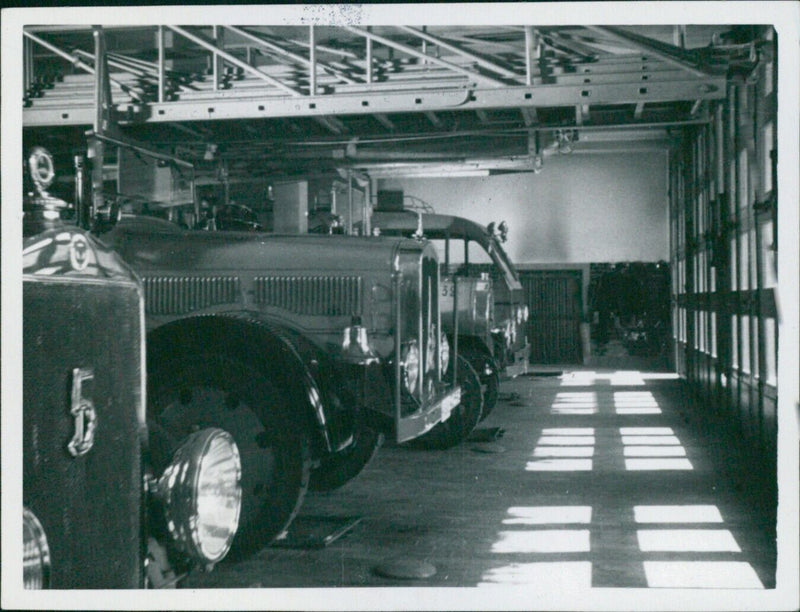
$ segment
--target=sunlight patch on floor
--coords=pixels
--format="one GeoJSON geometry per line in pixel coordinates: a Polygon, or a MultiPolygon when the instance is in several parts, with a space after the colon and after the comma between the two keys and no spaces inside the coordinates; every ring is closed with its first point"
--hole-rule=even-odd
{"type": "Polygon", "coordinates": [[[716,505],[660,505],[656,506],[644,505],[634,506],[634,515],[636,523],[720,523],[724,521],[719,510],[716,505]]]}
{"type": "Polygon", "coordinates": [[[492,552],[497,553],[563,553],[590,552],[590,532],[586,529],[575,530],[553,529],[547,530],[523,531],[502,531],[498,533],[499,539],[492,546],[492,552]]]}
{"type": "Polygon", "coordinates": [[[655,529],[653,530],[637,530],[637,537],[640,550],[644,552],[660,551],[715,552],[742,552],[729,529],[655,529]]]}
{"type": "Polygon", "coordinates": [[[647,582],[649,587],[663,588],[724,588],[763,589],[763,585],[752,566],[746,562],[716,561],[647,561],[643,563],[647,582]]]}
{"type": "Polygon", "coordinates": [[[592,506],[536,506],[526,507],[510,507],[507,512],[510,518],[503,519],[503,524],[561,524],[576,523],[587,524],[591,522],[592,506]]]}
{"type": "Polygon", "coordinates": [[[592,572],[592,564],[588,561],[565,561],[563,562],[544,562],[516,563],[489,570],[482,577],[482,582],[478,583],[477,587],[488,587],[502,585],[527,585],[537,587],[545,587],[549,590],[569,589],[574,590],[582,590],[591,588],[592,572]]]}

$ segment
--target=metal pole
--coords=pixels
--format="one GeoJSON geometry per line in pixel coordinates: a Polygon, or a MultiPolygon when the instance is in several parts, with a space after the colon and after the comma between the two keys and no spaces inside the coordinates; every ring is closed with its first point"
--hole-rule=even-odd
{"type": "Polygon", "coordinates": [[[353,213],[354,197],[352,183],[352,170],[348,169],[347,173],[348,187],[348,214],[347,231],[348,235],[351,235],[353,231],[353,213]]]}
{"type": "Polygon", "coordinates": [[[364,235],[369,236],[372,234],[371,225],[371,205],[372,183],[372,179],[368,178],[365,189],[363,213],[363,219],[364,235]]]}
{"type": "MultiPolygon", "coordinates": [[[[218,60],[218,56],[215,49],[212,53],[212,72],[213,90],[218,92],[219,88],[221,75],[221,64],[218,60]]],[[[219,44],[220,32],[219,27],[215,25],[212,29],[215,46],[219,44]]]]}
{"type": "Polygon", "coordinates": [[[459,332],[458,325],[459,318],[458,313],[458,276],[454,274],[453,277],[453,318],[454,316],[453,327],[454,331],[453,336],[453,348],[451,358],[451,362],[453,365],[453,371],[452,382],[455,387],[458,381],[457,375],[458,343],[459,332]]]}
{"type": "Polygon", "coordinates": [[[310,63],[309,67],[310,77],[310,96],[316,96],[317,92],[317,66],[315,25],[311,24],[309,27],[309,49],[310,63]]]}
{"type": "MultiPolygon", "coordinates": [[[[372,38],[366,38],[366,80],[368,84],[372,84],[373,72],[373,57],[372,38]]],[[[368,33],[371,29],[371,25],[367,27],[368,33]]]]}
{"type": "Polygon", "coordinates": [[[163,26],[159,25],[157,34],[158,56],[158,63],[157,67],[158,73],[158,102],[163,104],[165,97],[165,49],[164,30],[163,26]]]}
{"type": "Polygon", "coordinates": [[[525,38],[525,53],[526,75],[526,85],[531,86],[533,83],[533,72],[532,57],[535,35],[531,26],[524,26],[525,38]]]}

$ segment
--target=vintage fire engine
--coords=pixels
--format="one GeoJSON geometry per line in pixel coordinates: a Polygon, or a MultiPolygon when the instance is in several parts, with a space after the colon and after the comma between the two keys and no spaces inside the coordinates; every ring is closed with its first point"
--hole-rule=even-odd
{"type": "Polygon", "coordinates": [[[371,217],[372,225],[385,235],[409,235],[417,233],[432,241],[443,255],[443,280],[442,319],[451,338],[457,332],[459,351],[480,375],[484,397],[482,418],[486,417],[496,404],[500,377],[512,378],[527,371],[530,349],[525,327],[529,314],[521,284],[514,266],[501,246],[504,235],[502,228],[486,227],[462,217],[405,210],[398,211],[376,210],[371,217]],[[457,309],[458,317],[452,317],[457,309]]]}
{"type": "Polygon", "coordinates": [[[286,530],[299,508],[308,486],[324,491],[345,484],[363,469],[387,432],[400,443],[422,435],[460,409],[461,389],[448,363],[456,359],[441,328],[438,257],[432,245],[410,239],[324,235],[274,235],[262,233],[185,230],[165,220],[140,215],[123,218],[103,239],[137,271],[144,281],[148,335],[149,416],[168,450],[172,441],[199,427],[216,426],[231,432],[242,454],[243,508],[241,526],[234,545],[243,552],[261,547],[286,530]]]}
{"type": "Polygon", "coordinates": [[[172,585],[190,565],[212,566],[227,554],[238,524],[241,502],[239,451],[229,433],[217,428],[203,428],[174,440],[174,451],[159,464],[150,464],[145,416],[145,365],[143,292],[140,282],[119,257],[86,232],[61,220],[69,208],[64,201],[46,193],[54,177],[52,157],[42,148],[33,149],[27,160],[32,180],[26,187],[23,227],[23,575],[25,588],[127,588],[172,585]]]}

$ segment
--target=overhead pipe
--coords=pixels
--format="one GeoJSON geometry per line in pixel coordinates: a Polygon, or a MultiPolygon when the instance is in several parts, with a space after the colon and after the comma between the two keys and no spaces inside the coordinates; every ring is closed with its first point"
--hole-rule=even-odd
{"type": "Polygon", "coordinates": [[[271,77],[262,71],[252,66],[230,54],[219,49],[213,44],[181,27],[172,25],[167,25],[166,27],[201,47],[209,51],[218,55],[226,61],[286,92],[293,96],[302,96],[302,93],[271,77]]]}
{"type": "Polygon", "coordinates": [[[114,137],[99,133],[89,133],[90,137],[112,145],[133,150],[137,153],[157,160],[177,165],[185,168],[194,170],[194,164],[174,156],[154,151],[120,137],[114,137]]]}
{"type": "MultiPolygon", "coordinates": [[[[149,76],[148,72],[135,66],[116,59],[111,54],[107,54],[107,61],[110,66],[121,68],[130,73],[139,77],[149,76]]],[[[88,58],[93,58],[92,54],[76,48],[75,53],[76,55],[88,58]]]]}

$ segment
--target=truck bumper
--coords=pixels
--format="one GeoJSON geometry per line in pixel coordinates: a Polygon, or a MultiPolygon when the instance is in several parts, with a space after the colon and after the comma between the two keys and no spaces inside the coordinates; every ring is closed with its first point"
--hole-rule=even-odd
{"type": "Polygon", "coordinates": [[[412,415],[397,419],[396,434],[396,442],[401,443],[413,439],[425,433],[439,423],[448,419],[452,411],[461,402],[461,387],[455,387],[429,405],[423,407],[412,415]]]}
{"type": "Polygon", "coordinates": [[[528,372],[530,351],[531,349],[530,344],[526,342],[525,346],[513,353],[512,358],[501,374],[504,379],[511,379],[528,372]]]}

